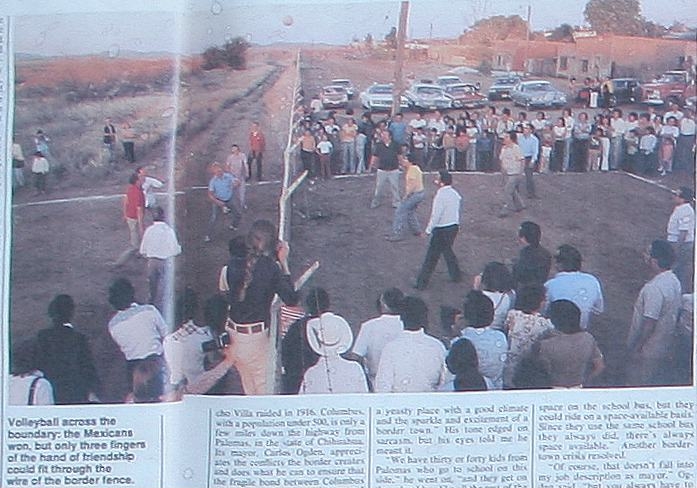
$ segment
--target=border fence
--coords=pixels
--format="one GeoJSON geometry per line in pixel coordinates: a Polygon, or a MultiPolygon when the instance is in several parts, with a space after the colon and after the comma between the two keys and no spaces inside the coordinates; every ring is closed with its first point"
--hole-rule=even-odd
{"type": "MultiPolygon", "coordinates": [[[[294,140],[298,125],[302,119],[303,94],[301,84],[301,68],[302,58],[300,49],[296,55],[295,66],[295,73],[291,97],[287,144],[283,154],[283,173],[281,194],[279,200],[279,240],[290,243],[291,237],[292,199],[294,193],[302,184],[307,176],[307,170],[296,175],[295,166],[298,154],[299,144],[294,140]]],[[[281,354],[280,350],[284,320],[283,314],[292,316],[294,311],[286,309],[277,296],[271,306],[271,323],[270,331],[271,335],[272,351],[269,358],[270,363],[268,368],[267,387],[267,393],[278,393],[280,389],[281,366],[279,359],[281,354]]],[[[295,289],[301,289],[319,267],[319,262],[315,261],[295,282],[295,289]]]]}

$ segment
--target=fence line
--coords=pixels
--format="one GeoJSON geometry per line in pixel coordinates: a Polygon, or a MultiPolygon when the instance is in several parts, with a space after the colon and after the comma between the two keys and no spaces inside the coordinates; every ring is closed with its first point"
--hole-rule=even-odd
{"type": "MultiPolygon", "coordinates": [[[[295,68],[295,77],[291,99],[287,144],[283,154],[283,168],[282,189],[279,201],[279,239],[288,242],[291,238],[292,197],[295,191],[303,182],[307,176],[306,170],[294,179],[296,154],[299,144],[293,141],[297,126],[301,120],[299,108],[303,99],[301,92],[301,54],[300,49],[296,55],[295,68]]],[[[267,370],[267,393],[276,393],[280,391],[281,368],[279,359],[281,342],[281,320],[282,302],[276,295],[271,307],[271,320],[270,329],[272,349],[267,370]]],[[[300,289],[310,278],[320,265],[316,260],[295,282],[295,288],[300,289]]]]}

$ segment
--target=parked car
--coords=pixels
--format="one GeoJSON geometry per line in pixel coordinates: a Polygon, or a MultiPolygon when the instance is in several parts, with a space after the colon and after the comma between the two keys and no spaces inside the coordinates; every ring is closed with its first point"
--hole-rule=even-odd
{"type": "Polygon", "coordinates": [[[685,101],[685,91],[689,84],[689,77],[687,71],[677,70],[664,72],[658,79],[643,85],[642,96],[642,103],[653,105],[662,105],[670,103],[675,103],[682,105],[685,101]]]}
{"type": "Polygon", "coordinates": [[[470,83],[460,83],[447,86],[445,89],[446,94],[452,98],[452,106],[455,108],[482,108],[488,101],[487,97],[479,93],[479,87],[470,83]]]}
{"type": "Polygon", "coordinates": [[[419,110],[440,110],[452,108],[452,98],[447,95],[443,87],[435,84],[429,84],[415,83],[404,93],[409,105],[412,109],[419,110]]]}
{"type": "Polygon", "coordinates": [[[512,75],[495,78],[494,82],[489,89],[487,97],[492,101],[496,100],[509,99],[511,90],[521,81],[520,77],[512,75]]]}
{"type": "Polygon", "coordinates": [[[529,81],[521,81],[510,91],[510,97],[514,104],[526,107],[528,109],[535,107],[561,107],[567,105],[567,97],[565,93],[553,87],[550,82],[542,80],[531,80],[529,81]]]}
{"type": "Polygon", "coordinates": [[[340,86],[344,87],[347,93],[349,99],[353,99],[355,92],[355,88],[352,82],[348,79],[334,79],[329,83],[334,86],[340,86]]]}
{"type": "Polygon", "coordinates": [[[444,88],[450,85],[459,84],[463,82],[458,76],[454,75],[443,75],[436,78],[436,83],[444,88]]]}
{"type": "Polygon", "coordinates": [[[323,108],[342,108],[347,106],[349,98],[346,89],[342,86],[334,85],[330,85],[322,88],[320,98],[323,108]]]}
{"type": "MultiPolygon", "coordinates": [[[[379,84],[375,83],[359,94],[359,98],[362,106],[371,111],[387,111],[391,110],[393,102],[393,84],[379,84]]],[[[409,107],[406,97],[401,96],[400,109],[408,109],[409,107]]]]}

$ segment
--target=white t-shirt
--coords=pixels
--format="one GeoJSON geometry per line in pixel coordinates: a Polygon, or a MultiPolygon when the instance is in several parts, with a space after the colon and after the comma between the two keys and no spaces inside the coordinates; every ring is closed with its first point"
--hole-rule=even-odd
{"type": "Polygon", "coordinates": [[[317,148],[320,154],[326,155],[331,153],[333,146],[330,141],[322,140],[324,141],[320,141],[317,145],[317,148]]]}
{"type": "Polygon", "coordinates": [[[369,376],[374,383],[381,355],[384,348],[388,343],[400,335],[403,329],[402,321],[398,315],[383,314],[379,317],[369,320],[362,324],[353,348],[353,352],[363,357],[366,361],[366,367],[369,376]]]}
{"type": "Polygon", "coordinates": [[[30,373],[25,375],[10,375],[8,392],[9,396],[9,404],[14,405],[54,405],[54,399],[52,384],[46,379],[41,371],[35,370],[30,373]],[[31,385],[36,380],[34,391],[31,399],[29,398],[31,385]]]}
{"type": "Polygon", "coordinates": [[[667,227],[667,240],[670,242],[678,242],[680,232],[687,231],[686,242],[694,242],[695,236],[695,211],[689,203],[684,203],[675,207],[669,219],[667,227]]]}

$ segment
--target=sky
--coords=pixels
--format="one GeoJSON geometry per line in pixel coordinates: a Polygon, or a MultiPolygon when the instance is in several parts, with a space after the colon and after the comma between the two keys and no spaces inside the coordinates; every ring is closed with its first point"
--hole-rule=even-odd
{"type": "MultiPolygon", "coordinates": [[[[100,0],[83,0],[79,2],[64,0],[2,0],[10,4],[2,10],[13,16],[14,52],[53,56],[109,52],[111,56],[127,51],[196,53],[212,45],[218,45],[233,37],[242,36],[254,43],[265,44],[284,42],[347,44],[354,38],[363,39],[368,32],[380,40],[398,21],[400,5],[398,1],[352,0],[151,0],[121,0],[117,2],[100,0]]],[[[583,25],[583,11],[586,2],[582,0],[411,0],[408,33],[408,38],[454,38],[478,20],[494,15],[519,15],[525,19],[529,5],[533,30],[551,29],[563,23],[583,25]]],[[[694,0],[641,0],[642,14],[650,20],[666,25],[678,21],[697,26],[697,11],[694,0]]]]}

